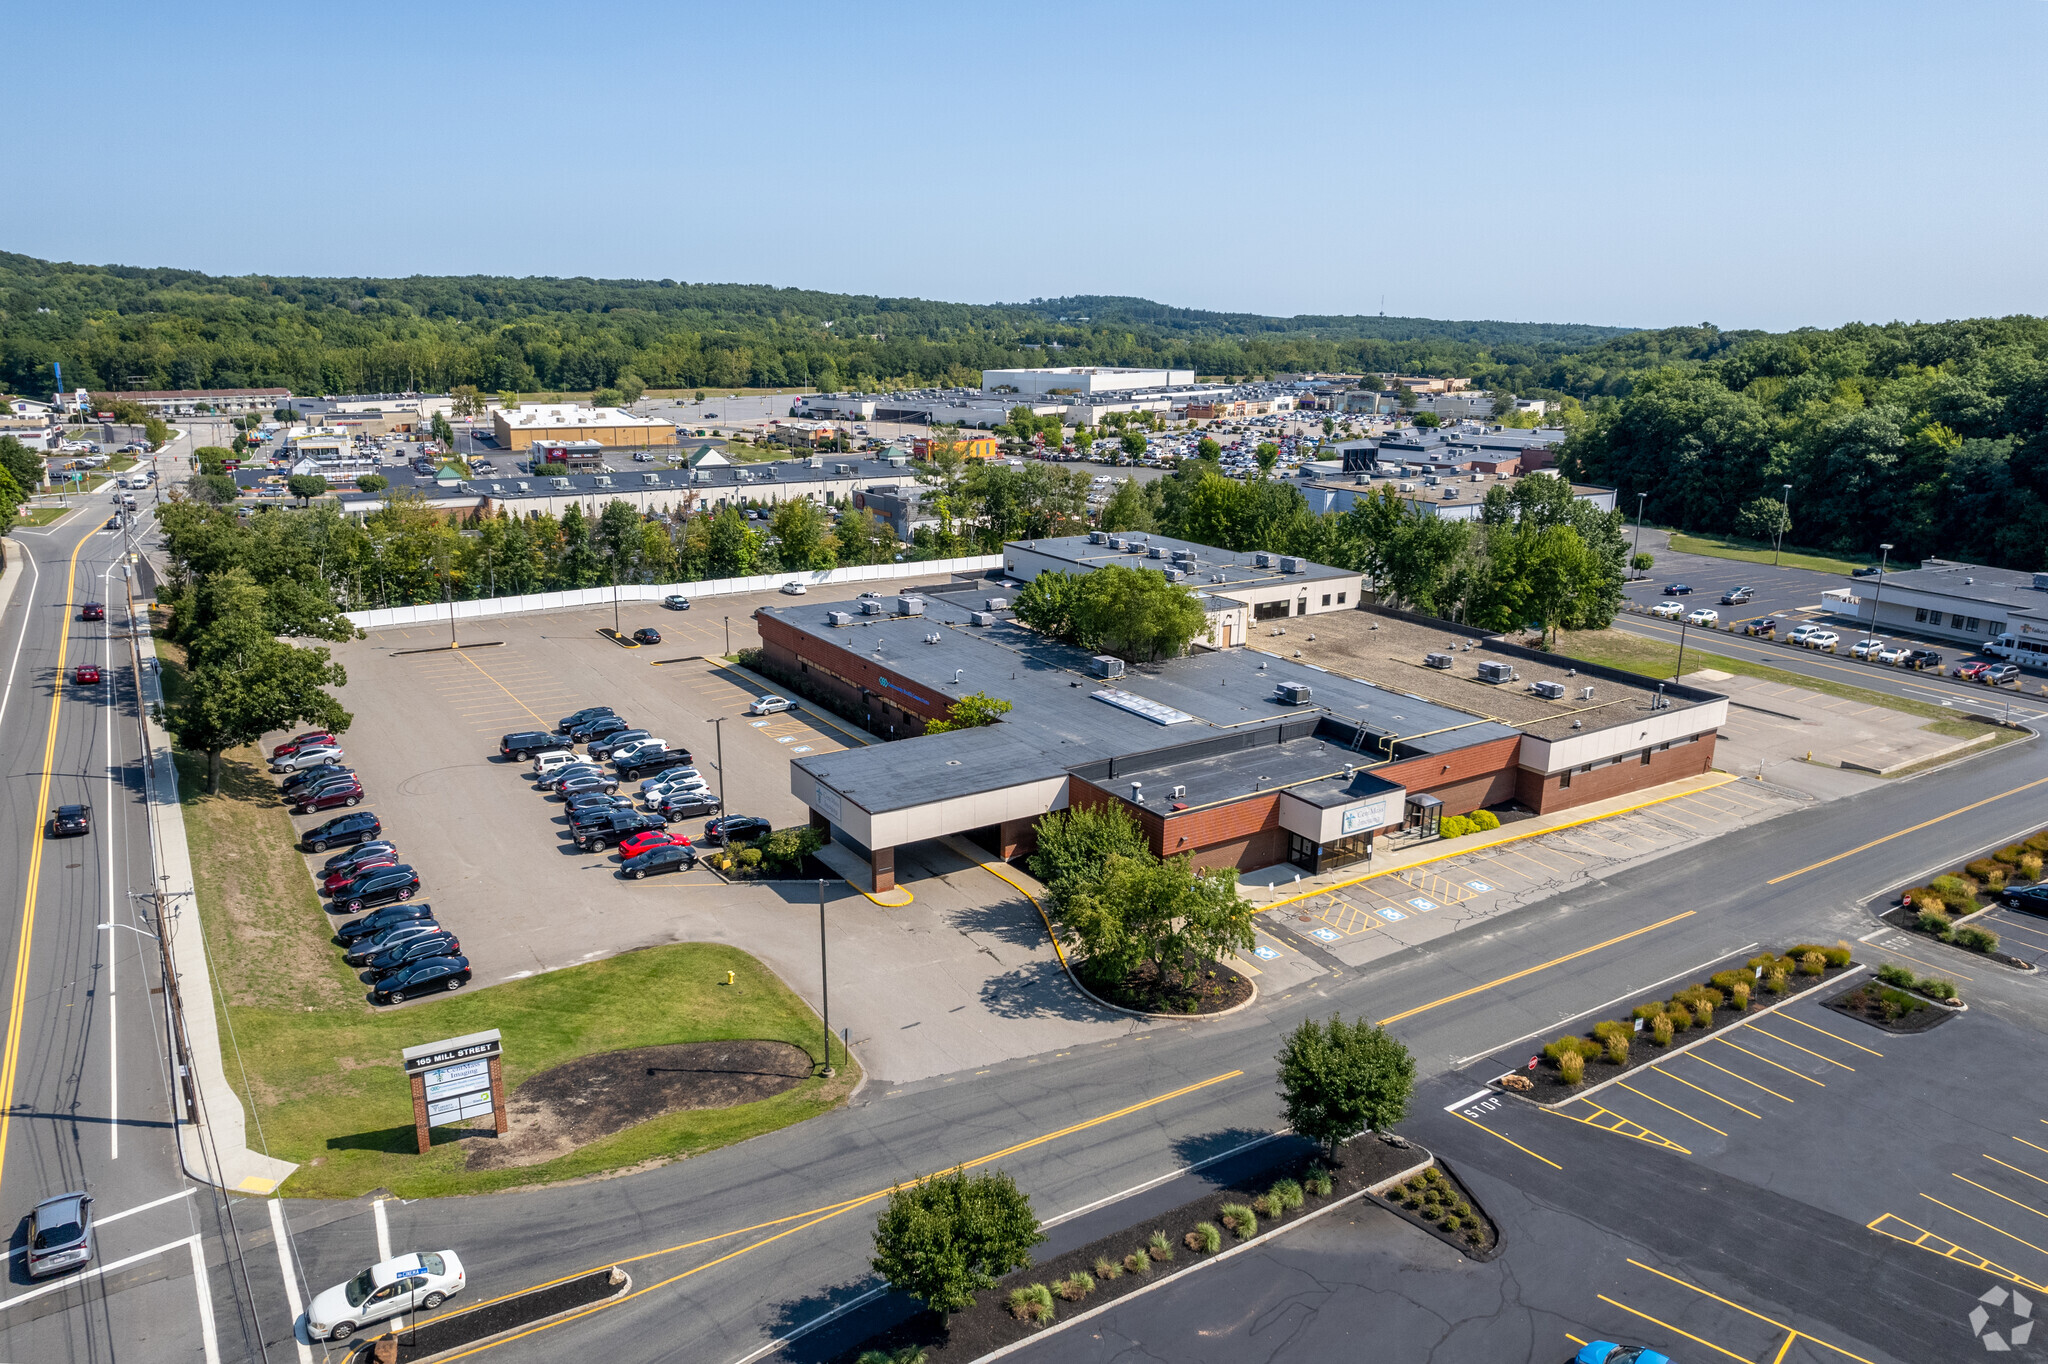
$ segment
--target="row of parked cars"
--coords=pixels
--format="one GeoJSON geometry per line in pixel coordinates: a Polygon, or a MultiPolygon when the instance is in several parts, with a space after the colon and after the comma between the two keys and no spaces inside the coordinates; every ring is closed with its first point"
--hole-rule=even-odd
{"type": "Polygon", "coordinates": [[[338,808],[352,808],[362,802],[366,794],[357,773],[343,762],[345,755],[335,734],[327,731],[311,731],[291,738],[272,752],[270,767],[272,774],[282,778],[280,792],[294,816],[338,808]]]}
{"type": "MultiPolygon", "coordinates": [[[[384,838],[380,819],[372,812],[351,809],[305,831],[300,837],[301,850],[315,854],[338,848],[315,873],[318,889],[331,913],[359,916],[343,922],[332,937],[369,991],[370,1002],[381,1007],[423,994],[459,989],[471,980],[471,967],[455,934],[439,925],[430,906],[415,900],[422,884],[416,869],[401,859],[396,844],[384,838]]],[[[284,776],[285,795],[297,815],[338,804],[354,807],[362,796],[359,782],[352,798],[334,797],[328,805],[308,800],[309,792],[353,780],[354,776],[312,776],[341,755],[332,735],[318,731],[293,737],[272,752],[272,771],[284,776]],[[303,766],[291,765],[301,755],[312,758],[303,766]]]]}

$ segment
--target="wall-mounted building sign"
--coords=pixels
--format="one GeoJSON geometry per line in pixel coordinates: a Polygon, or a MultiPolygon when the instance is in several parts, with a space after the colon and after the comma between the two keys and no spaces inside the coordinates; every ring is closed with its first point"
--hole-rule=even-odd
{"type": "Polygon", "coordinates": [[[1342,834],[1348,836],[1384,827],[1387,822],[1385,800],[1374,800],[1346,809],[1342,813],[1341,826],[1342,834]]]}
{"type": "Polygon", "coordinates": [[[418,1146],[421,1155],[430,1151],[429,1128],[489,1115],[494,1118],[494,1130],[501,1135],[508,1130],[501,1066],[501,1035],[494,1029],[403,1049],[403,1068],[411,1079],[418,1146]]]}

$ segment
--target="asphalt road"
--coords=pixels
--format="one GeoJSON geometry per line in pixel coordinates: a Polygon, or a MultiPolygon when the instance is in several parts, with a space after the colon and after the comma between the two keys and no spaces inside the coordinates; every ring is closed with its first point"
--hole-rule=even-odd
{"type": "Polygon", "coordinates": [[[0,867],[2,978],[10,988],[0,1069],[0,1198],[14,1219],[7,1286],[0,1293],[0,1357],[9,1360],[205,1360],[255,1354],[246,1299],[237,1290],[224,1242],[225,1203],[183,1176],[174,1132],[160,958],[137,894],[151,888],[150,834],[141,793],[141,746],[120,533],[101,530],[112,502],[103,492],[51,528],[16,530],[8,572],[19,577],[0,625],[0,769],[0,828],[13,852],[0,867]],[[27,1213],[43,1197],[79,1189],[90,1191],[101,1230],[92,1268],[38,1283],[27,1278],[23,1257],[27,1213]],[[94,831],[81,838],[46,839],[43,821],[52,807],[70,802],[93,806],[94,831]],[[97,663],[104,679],[96,685],[73,681],[80,662],[97,663]],[[107,604],[104,623],[78,619],[88,599],[107,604]]]}
{"type": "MultiPolygon", "coordinates": [[[[866,1265],[875,1205],[861,1201],[902,1179],[985,1157],[1012,1173],[1047,1217],[1095,1203],[1279,1125],[1270,1058],[1298,1019],[1336,1010],[1386,1021],[1441,1090],[1477,1084],[1467,1067],[1513,1040],[1754,943],[1857,936],[1873,927],[1862,908],[1871,896],[2048,822],[2048,757],[2031,741],[1848,800],[1828,803],[1681,850],[1618,881],[1596,883],[1514,914],[1486,934],[1463,935],[1332,978],[1270,1007],[1202,1026],[1136,1024],[1117,1042],[1006,1063],[979,1075],[860,1095],[851,1107],[782,1133],[621,1180],[500,1197],[385,1206],[393,1248],[459,1248],[479,1299],[629,1257],[638,1294],[591,1317],[491,1347],[505,1361],[559,1360],[568,1351],[621,1360],[737,1361],[874,1287],[866,1265]]],[[[335,1283],[369,1259],[378,1244],[368,1205],[286,1204],[309,1281],[335,1283]]],[[[2037,1035],[2048,1018],[2033,983],[1999,979],[1974,987],[1987,1007],[2037,1035]]],[[[256,1277],[266,1338],[288,1351],[292,1335],[281,1279],[256,1277]]],[[[1496,1359],[1495,1342],[1474,1353],[1440,1352],[1435,1359],[1496,1359]]],[[[264,1209],[243,1208],[244,1231],[261,1232],[264,1209]]],[[[801,1342],[786,1357],[815,1357],[801,1342]]]]}

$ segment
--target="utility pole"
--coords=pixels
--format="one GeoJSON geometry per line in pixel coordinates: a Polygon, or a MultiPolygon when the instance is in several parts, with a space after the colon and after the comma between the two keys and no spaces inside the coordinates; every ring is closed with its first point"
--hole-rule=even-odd
{"type": "Polygon", "coordinates": [[[1870,622],[1866,632],[1866,640],[1873,638],[1878,620],[1878,611],[1881,604],[1882,586],[1888,566],[1888,557],[1890,550],[1895,547],[1889,543],[1882,543],[1880,547],[1882,555],[1876,590],[1874,594],[1870,622]]]}
{"type": "Polygon", "coordinates": [[[725,804],[723,782],[722,741],[722,724],[725,717],[717,716],[706,721],[714,726],[715,740],[715,760],[719,781],[719,803],[721,816],[724,812],[725,804]]]}
{"type": "Polygon", "coordinates": [[[1783,535],[1789,523],[1789,495],[1792,485],[1788,483],[1782,485],[1781,515],[1774,551],[1773,567],[1779,566],[1783,535]]]}
{"type": "Polygon", "coordinates": [[[1634,561],[1640,554],[1640,535],[1642,524],[1644,506],[1647,495],[1647,491],[1640,491],[1639,496],[1639,506],[1636,533],[1631,551],[1631,571],[1635,573],[1634,561]]]}
{"type": "Polygon", "coordinates": [[[827,952],[825,904],[825,881],[819,878],[817,885],[820,931],[821,981],[821,1020],[823,1024],[825,1049],[825,1075],[828,1079],[837,1073],[832,1063],[832,1039],[829,1021],[829,982],[827,952]]]}

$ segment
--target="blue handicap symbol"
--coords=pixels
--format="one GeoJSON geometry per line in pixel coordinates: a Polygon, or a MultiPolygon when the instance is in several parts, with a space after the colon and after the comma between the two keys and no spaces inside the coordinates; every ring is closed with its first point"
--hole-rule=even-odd
{"type": "Polygon", "coordinates": [[[1436,902],[1420,897],[1412,897],[1406,902],[1418,910],[1427,912],[1437,907],[1436,902]]]}

